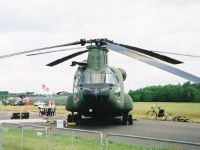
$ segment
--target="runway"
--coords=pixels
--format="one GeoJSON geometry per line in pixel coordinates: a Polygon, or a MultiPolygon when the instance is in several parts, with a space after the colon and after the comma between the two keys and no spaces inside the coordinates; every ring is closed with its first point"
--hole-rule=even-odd
{"type": "MultiPolygon", "coordinates": [[[[180,122],[161,121],[155,120],[149,120],[141,119],[137,121],[134,121],[133,125],[121,125],[119,121],[119,119],[112,120],[96,120],[89,118],[84,118],[83,120],[79,122],[79,125],[70,125],[67,127],[72,128],[73,128],[89,130],[93,130],[102,132],[105,137],[107,133],[117,133],[124,134],[141,136],[157,138],[168,139],[182,141],[186,141],[196,143],[200,143],[200,123],[180,122]]],[[[0,112],[0,120],[9,119],[11,112],[0,112]]],[[[50,117],[48,118],[52,120],[61,119],[65,120],[65,115],[63,114],[58,114],[54,117],[50,117]]],[[[30,115],[30,119],[44,119],[43,117],[39,117],[37,113],[31,113],[30,115]]],[[[47,125],[44,123],[34,123],[30,122],[30,124],[45,125],[47,125]]]]}
{"type": "Polygon", "coordinates": [[[146,120],[142,119],[137,121],[136,122],[135,120],[133,125],[123,125],[106,122],[104,123],[100,121],[85,120],[79,125],[73,126],[73,128],[76,128],[88,130],[94,130],[102,132],[105,136],[108,133],[117,133],[124,134],[141,136],[158,138],[175,140],[182,141],[186,141],[191,142],[200,143],[200,125],[199,123],[179,122],[161,121],[151,120],[146,120]]]}

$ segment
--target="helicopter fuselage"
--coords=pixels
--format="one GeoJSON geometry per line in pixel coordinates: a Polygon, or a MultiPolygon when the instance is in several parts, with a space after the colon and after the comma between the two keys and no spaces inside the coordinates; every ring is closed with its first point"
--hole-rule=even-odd
{"type": "Polygon", "coordinates": [[[106,117],[113,117],[120,116],[127,113],[132,110],[133,106],[133,102],[130,96],[124,93],[124,86],[123,82],[125,79],[125,70],[112,67],[107,65],[107,54],[108,50],[101,47],[92,46],[88,47],[89,51],[87,62],[87,66],[79,66],[74,76],[73,93],[67,100],[66,105],[66,109],[72,112],[77,112],[81,115],[95,117],[101,116],[106,117]]]}

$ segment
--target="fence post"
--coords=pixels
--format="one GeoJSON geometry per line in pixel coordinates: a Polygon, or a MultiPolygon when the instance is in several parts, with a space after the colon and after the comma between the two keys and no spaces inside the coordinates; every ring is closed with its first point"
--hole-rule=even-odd
{"type": "Polygon", "coordinates": [[[3,150],[3,133],[2,124],[0,124],[1,133],[0,138],[0,149],[3,150]]]}
{"type": "Polygon", "coordinates": [[[47,128],[48,139],[48,150],[50,150],[50,131],[51,127],[48,128],[49,127],[45,127],[47,128]]]}
{"type": "Polygon", "coordinates": [[[73,145],[74,139],[73,141],[74,135],[74,130],[72,128],[72,139],[71,150],[73,150],[73,145]]]}
{"type": "Polygon", "coordinates": [[[20,150],[23,150],[23,132],[24,128],[22,124],[21,127],[21,141],[20,150]]]}
{"type": "Polygon", "coordinates": [[[106,150],[108,150],[108,142],[109,134],[107,134],[106,139],[106,150]]]}
{"type": "Polygon", "coordinates": [[[152,150],[152,139],[149,139],[150,141],[149,140],[150,144],[150,150],[152,150]]]}
{"type": "Polygon", "coordinates": [[[100,135],[100,139],[101,137],[100,142],[100,150],[104,149],[103,148],[103,136],[101,132],[100,135]]]}

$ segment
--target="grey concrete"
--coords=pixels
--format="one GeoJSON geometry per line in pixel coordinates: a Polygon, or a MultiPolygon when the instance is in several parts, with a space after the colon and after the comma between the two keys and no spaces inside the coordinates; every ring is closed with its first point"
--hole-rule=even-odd
{"type": "Polygon", "coordinates": [[[111,123],[109,122],[97,121],[93,121],[88,119],[81,122],[80,121],[80,125],[73,126],[69,126],[69,127],[90,130],[94,130],[102,132],[105,136],[108,133],[116,133],[132,135],[144,136],[157,138],[168,139],[176,140],[181,141],[186,141],[191,142],[200,143],[200,124],[198,123],[194,123],[184,122],[186,123],[180,122],[161,121],[151,120],[141,120],[135,121],[133,125],[120,125],[120,123],[116,122],[111,123]]]}

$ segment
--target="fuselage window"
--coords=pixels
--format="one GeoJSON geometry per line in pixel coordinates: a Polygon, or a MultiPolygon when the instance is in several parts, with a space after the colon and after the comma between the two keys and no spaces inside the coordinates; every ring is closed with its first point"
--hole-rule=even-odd
{"type": "Polygon", "coordinates": [[[89,74],[91,73],[85,73],[81,74],[78,78],[77,76],[77,84],[100,84],[104,83],[109,84],[118,84],[119,80],[117,78],[115,74],[109,73],[93,74],[94,73],[89,74]]]}

